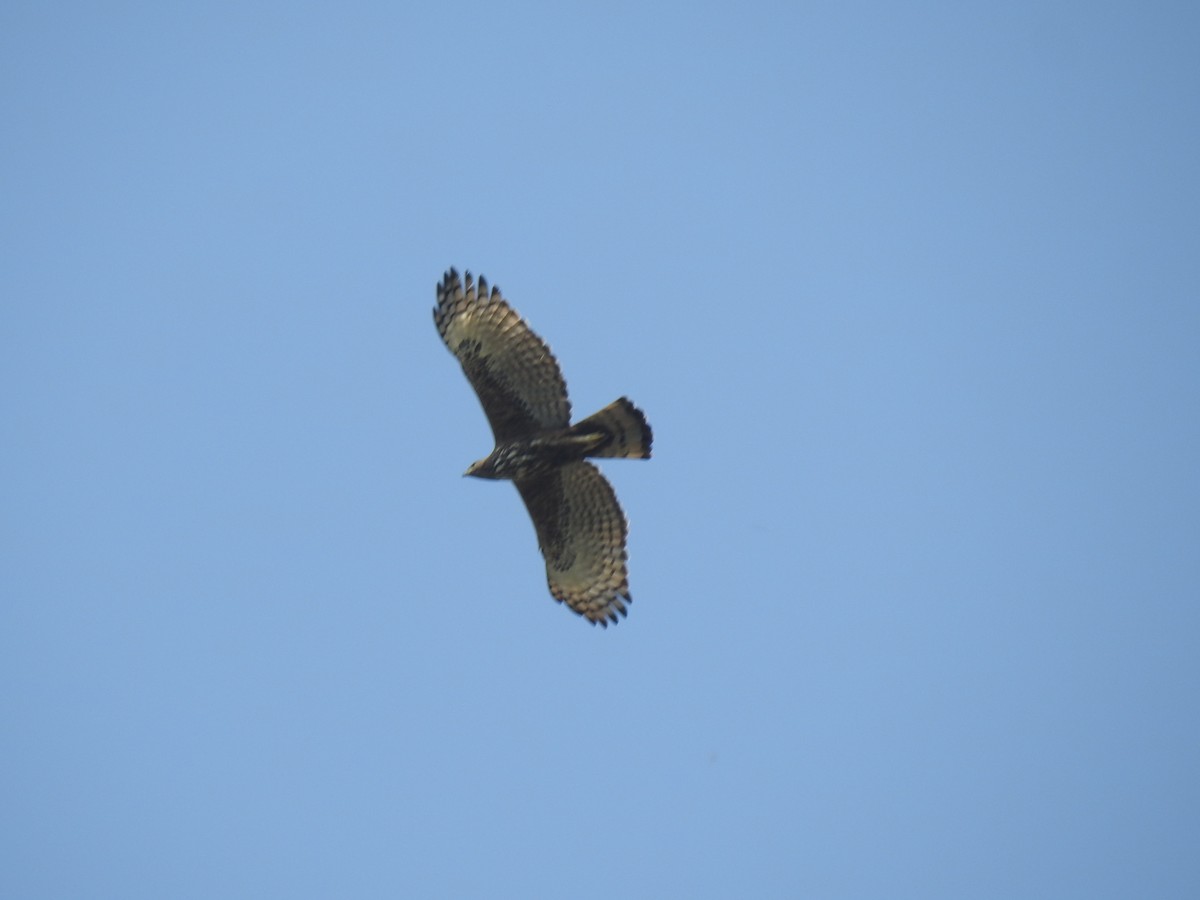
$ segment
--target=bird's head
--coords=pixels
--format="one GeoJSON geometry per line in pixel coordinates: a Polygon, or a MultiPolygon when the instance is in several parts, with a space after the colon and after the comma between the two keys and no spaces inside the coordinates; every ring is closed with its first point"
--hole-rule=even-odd
{"type": "Polygon", "coordinates": [[[495,479],[496,477],[491,455],[489,457],[473,462],[464,473],[464,477],[468,476],[489,479],[495,479]]]}

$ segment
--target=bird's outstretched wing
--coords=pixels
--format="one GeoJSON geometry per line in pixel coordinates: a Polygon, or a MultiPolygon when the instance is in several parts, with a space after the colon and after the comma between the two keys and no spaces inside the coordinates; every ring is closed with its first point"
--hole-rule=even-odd
{"type": "Polygon", "coordinates": [[[596,467],[585,461],[569,463],[539,477],[515,482],[533,521],[546,565],[549,589],[554,597],[594,623],[605,625],[618,622],[618,615],[625,616],[632,599],[628,587],[626,560],[627,524],[612,487],[596,467]]]}
{"type": "Polygon", "coordinates": [[[494,286],[489,294],[486,280],[480,276],[477,289],[469,272],[465,274],[465,287],[452,267],[437,288],[437,305],[432,314],[443,341],[460,362],[483,407],[498,443],[542,430],[566,428],[570,421],[570,406],[564,380],[557,362],[546,344],[507,303],[494,286]]]}

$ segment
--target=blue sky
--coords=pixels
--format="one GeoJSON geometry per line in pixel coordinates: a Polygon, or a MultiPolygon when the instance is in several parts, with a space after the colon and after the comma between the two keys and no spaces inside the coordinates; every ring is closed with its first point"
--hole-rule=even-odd
{"type": "Polygon", "coordinates": [[[620,4],[603,9],[549,4],[8,4],[0,11],[1,229],[0,894],[13,897],[1186,897],[1200,893],[1200,653],[1200,108],[1200,15],[1191,4],[620,4]],[[532,528],[513,488],[460,477],[491,445],[486,419],[431,322],[435,283],[451,264],[496,281],[561,359],[578,415],[629,394],[655,427],[654,461],[604,463],[630,520],[631,615],[616,628],[594,629],[549,598],[532,528]]]}

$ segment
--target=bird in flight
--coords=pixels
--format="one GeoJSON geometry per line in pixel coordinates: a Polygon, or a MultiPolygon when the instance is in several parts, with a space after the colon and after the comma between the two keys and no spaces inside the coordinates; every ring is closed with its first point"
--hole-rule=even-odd
{"type": "Polygon", "coordinates": [[[631,602],[626,565],[627,522],[610,483],[586,457],[650,459],[653,434],[643,413],[624,396],[572,426],[570,404],[563,375],[548,346],[483,277],[475,284],[467,271],[464,282],[452,267],[437,287],[437,305],[432,314],[442,340],[459,361],[482,406],[494,434],[495,447],[489,456],[470,465],[465,475],[513,481],[531,517],[546,566],[549,590],[555,598],[595,624],[617,623],[631,602]]]}

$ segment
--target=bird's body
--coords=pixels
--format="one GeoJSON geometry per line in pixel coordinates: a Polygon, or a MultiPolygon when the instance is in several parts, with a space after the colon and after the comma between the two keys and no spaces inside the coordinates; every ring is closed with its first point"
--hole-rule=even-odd
{"type": "Polygon", "coordinates": [[[472,464],[465,473],[470,476],[491,479],[523,480],[545,474],[554,468],[586,457],[598,441],[589,437],[576,437],[547,434],[499,444],[488,457],[472,464]]]}
{"type": "Polygon", "coordinates": [[[481,478],[513,480],[532,518],[546,563],[549,588],[554,597],[595,623],[617,622],[632,601],[625,571],[627,524],[611,486],[587,457],[650,458],[652,432],[640,410],[624,397],[576,424],[570,425],[570,406],[562,373],[548,347],[494,289],[481,277],[477,288],[467,272],[464,285],[452,268],[438,287],[434,319],[444,343],[459,360],[492,426],[496,447],[489,456],[471,465],[466,474],[481,478]]]}

